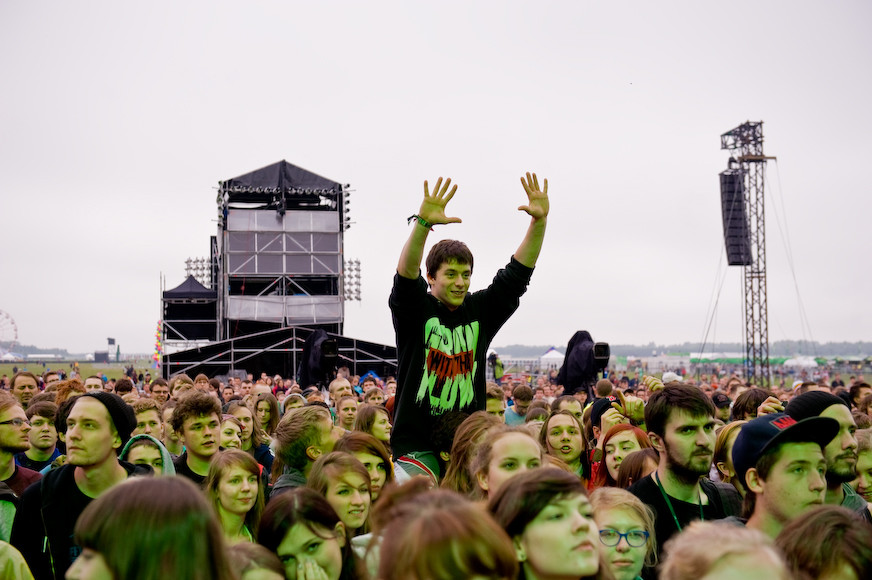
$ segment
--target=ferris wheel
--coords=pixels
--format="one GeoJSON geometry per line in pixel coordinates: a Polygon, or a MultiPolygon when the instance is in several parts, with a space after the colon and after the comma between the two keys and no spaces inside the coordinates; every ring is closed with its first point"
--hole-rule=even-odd
{"type": "Polygon", "coordinates": [[[8,352],[11,351],[18,342],[18,330],[15,322],[11,315],[0,309],[0,353],[8,352]]]}

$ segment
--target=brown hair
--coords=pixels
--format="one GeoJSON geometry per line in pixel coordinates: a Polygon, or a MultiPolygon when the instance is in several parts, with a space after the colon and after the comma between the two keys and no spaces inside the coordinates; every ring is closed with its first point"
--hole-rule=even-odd
{"type": "Polygon", "coordinates": [[[367,453],[379,457],[385,464],[385,470],[387,475],[385,485],[392,483],[394,479],[393,465],[390,458],[390,455],[382,442],[378,440],[370,434],[356,431],[350,431],[341,437],[334,446],[334,451],[341,451],[353,454],[356,453],[367,453]]]}
{"type": "Polygon", "coordinates": [[[672,383],[654,392],[650,397],[644,411],[646,424],[648,432],[663,436],[666,424],[673,411],[683,411],[694,417],[704,416],[714,418],[716,414],[716,408],[710,397],[696,387],[681,383],[672,383]]]}
{"type": "Polygon", "coordinates": [[[251,423],[252,427],[251,440],[252,447],[255,448],[270,442],[269,437],[260,425],[256,418],[256,412],[246,402],[241,399],[231,399],[224,407],[224,412],[228,414],[232,414],[238,409],[242,408],[247,410],[251,415],[252,420],[251,423]]]}
{"type": "Polygon", "coordinates": [[[389,492],[385,504],[388,513],[377,520],[384,523],[374,532],[383,539],[380,547],[379,578],[383,580],[453,580],[457,578],[483,577],[504,580],[515,580],[518,570],[515,551],[509,537],[489,515],[476,505],[457,493],[447,490],[429,491],[415,481],[389,492]],[[406,486],[412,486],[417,493],[406,493],[406,486]],[[405,496],[398,501],[392,501],[395,495],[405,496]]]}
{"type": "MultiPolygon", "coordinates": [[[[351,472],[361,477],[365,483],[371,500],[371,479],[367,470],[361,462],[349,453],[341,451],[334,451],[319,457],[314,463],[306,481],[306,487],[312,489],[326,497],[330,486],[330,481],[340,478],[346,473],[351,472]]],[[[352,536],[357,530],[347,530],[352,536]]],[[[369,527],[366,522],[363,527],[369,527]]]]}
{"type": "Polygon", "coordinates": [[[655,528],[655,515],[651,508],[634,495],[624,489],[613,487],[602,487],[591,491],[590,500],[594,510],[594,518],[599,525],[603,512],[609,510],[627,510],[635,514],[649,535],[646,544],[645,566],[654,567],[657,563],[655,528]]]}
{"type": "Polygon", "coordinates": [[[136,578],[142,580],[161,580],[165,578],[185,578],[195,580],[234,580],[228,564],[224,538],[214,513],[199,488],[184,477],[162,477],[157,478],[134,478],[114,486],[89,504],[77,521],[75,528],[75,543],[84,548],[90,548],[100,553],[115,578],[136,578]]]}
{"type": "Polygon", "coordinates": [[[245,524],[256,539],[259,523],[264,507],[264,491],[261,476],[261,467],[253,457],[244,451],[233,449],[229,449],[220,452],[211,460],[209,471],[203,485],[205,491],[217,513],[219,508],[218,488],[221,482],[221,478],[230,468],[239,467],[245,469],[248,473],[257,477],[258,489],[254,504],[245,516],[245,524]]]}
{"type": "MultiPolygon", "coordinates": [[[[502,426],[489,431],[487,440],[482,441],[477,448],[475,456],[471,459],[469,472],[471,476],[476,478],[480,475],[484,474],[488,471],[490,463],[493,457],[493,450],[494,444],[507,435],[518,433],[529,437],[536,445],[540,453],[540,460],[544,458],[544,450],[534,436],[528,431],[520,427],[502,426]]],[[[487,493],[481,489],[480,485],[475,485],[474,492],[476,497],[482,499],[486,497],[487,493]]]]}
{"type": "Polygon", "coordinates": [[[275,554],[262,545],[248,542],[239,542],[232,545],[228,548],[228,557],[230,565],[234,573],[241,579],[248,573],[257,570],[267,570],[275,573],[283,578],[285,575],[285,569],[281,562],[275,554]]]}
{"type": "MultiPolygon", "coordinates": [[[[528,526],[544,508],[554,501],[577,495],[588,496],[584,485],[577,476],[556,468],[546,467],[521,473],[508,481],[489,499],[487,509],[513,540],[522,536],[528,526]]],[[[611,579],[612,577],[604,558],[600,557],[596,577],[602,579],[611,579]]]]}
{"type": "Polygon", "coordinates": [[[285,415],[279,423],[275,433],[276,455],[272,471],[273,484],[282,473],[285,466],[291,467],[303,471],[308,461],[307,448],[320,443],[322,423],[326,420],[332,425],[332,421],[329,410],[316,404],[296,409],[285,415]]]}
{"type": "Polygon", "coordinates": [[[390,413],[383,406],[364,403],[358,407],[358,411],[354,421],[353,431],[359,431],[371,434],[372,427],[379,413],[384,413],[390,421],[390,413]]]}
{"type": "Polygon", "coordinates": [[[40,380],[33,372],[22,370],[15,373],[9,383],[9,389],[10,391],[14,390],[15,384],[19,377],[24,377],[31,378],[36,384],[36,388],[39,392],[39,386],[40,380]]]}
{"type": "Polygon", "coordinates": [[[716,463],[725,462],[730,458],[726,455],[730,450],[728,446],[731,434],[736,431],[740,430],[742,426],[748,422],[743,420],[741,421],[734,421],[727,424],[718,430],[714,450],[713,463],[720,473],[720,480],[724,483],[729,483],[738,489],[740,485],[744,487],[744,482],[737,480],[733,481],[730,476],[721,472],[716,463]]]}
{"type": "MultiPolygon", "coordinates": [[[[552,419],[557,416],[569,416],[578,427],[579,431],[579,437],[581,441],[581,452],[580,459],[584,470],[589,471],[589,466],[585,460],[586,455],[588,451],[588,444],[584,434],[584,430],[577,417],[571,412],[567,410],[554,410],[545,420],[541,427],[538,437],[539,443],[549,456],[553,456],[548,444],[548,433],[549,425],[552,419]]],[[[585,477],[589,477],[589,473],[584,473],[585,477]]]]}
{"type": "Polygon", "coordinates": [[[51,424],[54,425],[55,417],[59,406],[50,401],[41,401],[34,403],[32,400],[25,411],[25,413],[28,419],[32,419],[34,415],[36,415],[50,420],[51,424]]]}
{"type": "Polygon", "coordinates": [[[160,407],[156,400],[148,398],[143,397],[134,402],[131,406],[135,414],[138,414],[146,412],[150,410],[155,410],[160,416],[160,407]]]}
{"type": "Polygon", "coordinates": [[[260,402],[266,401],[269,407],[270,414],[270,418],[267,426],[266,433],[271,434],[275,432],[280,419],[277,399],[270,393],[259,393],[256,397],[254,405],[254,411],[253,416],[255,421],[257,421],[257,407],[260,402]]]}
{"type": "Polygon", "coordinates": [[[622,489],[628,488],[629,486],[642,478],[647,460],[652,460],[656,465],[659,461],[659,453],[652,447],[632,452],[625,457],[621,464],[615,486],[622,489]]]}
{"type": "Polygon", "coordinates": [[[441,240],[434,245],[429,252],[425,262],[427,276],[434,278],[440,266],[444,263],[455,262],[459,264],[468,264],[472,271],[474,264],[473,255],[465,243],[455,240],[441,240]]]}
{"type": "Polygon", "coordinates": [[[498,418],[484,411],[476,411],[463,421],[456,430],[450,453],[451,458],[440,486],[445,489],[449,489],[467,496],[472,496],[476,493],[477,487],[471,474],[470,467],[471,459],[475,456],[477,447],[483,437],[490,429],[504,425],[498,418]]]}
{"type": "MultiPolygon", "coordinates": [[[[263,514],[259,530],[258,541],[272,552],[276,551],[291,529],[297,524],[302,524],[314,534],[327,541],[336,537],[336,526],[340,521],[339,517],[324,497],[309,488],[302,487],[289,490],[271,498],[263,514]]],[[[357,561],[352,551],[350,541],[346,529],[344,545],[341,549],[343,564],[339,580],[354,580],[362,576],[358,571],[357,561]]]]}
{"type": "Polygon", "coordinates": [[[170,423],[174,431],[180,435],[183,431],[183,425],[185,420],[190,417],[197,417],[208,416],[214,414],[220,422],[221,412],[221,408],[219,402],[213,397],[203,392],[197,391],[183,397],[173,409],[170,423]]]}
{"type": "Polygon", "coordinates": [[[858,578],[872,578],[872,529],[856,514],[841,506],[824,505],[812,509],[794,519],[784,527],[776,540],[776,545],[783,551],[794,578],[801,580],[812,580],[823,576],[827,573],[837,571],[841,565],[847,564],[858,578]],[[825,538],[826,548],[822,549],[821,541],[825,538]]]}

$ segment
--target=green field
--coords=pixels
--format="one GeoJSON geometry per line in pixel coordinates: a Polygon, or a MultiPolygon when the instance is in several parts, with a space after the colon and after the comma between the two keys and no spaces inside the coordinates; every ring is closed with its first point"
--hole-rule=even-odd
{"type": "MultiPolygon", "coordinates": [[[[157,374],[157,370],[152,367],[150,360],[139,360],[122,363],[98,364],[91,362],[79,362],[79,373],[84,378],[93,375],[99,376],[104,374],[109,378],[118,378],[122,376],[126,367],[132,363],[137,373],[150,372],[154,378],[157,374]]],[[[40,376],[46,369],[62,369],[69,375],[72,370],[70,366],[71,361],[50,361],[44,366],[33,361],[12,363],[0,363],[0,376],[5,375],[11,378],[13,374],[12,368],[16,367],[20,370],[27,370],[40,376]]]]}

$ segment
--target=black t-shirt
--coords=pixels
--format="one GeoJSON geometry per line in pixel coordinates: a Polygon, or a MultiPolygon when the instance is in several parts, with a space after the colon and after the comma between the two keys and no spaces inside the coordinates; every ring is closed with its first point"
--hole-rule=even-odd
{"type": "Polygon", "coordinates": [[[175,469],[176,475],[184,476],[202,488],[206,479],[206,476],[199,475],[191,470],[187,463],[187,450],[184,453],[173,460],[173,464],[175,469]]]}
{"type": "Polygon", "coordinates": [[[488,288],[467,295],[461,306],[452,311],[427,292],[427,284],[420,275],[414,280],[395,275],[393,289],[389,300],[398,350],[398,382],[391,445],[395,458],[411,452],[434,451],[431,436],[439,416],[450,411],[472,412],[485,409],[485,374],[487,349],[497,332],[518,307],[520,297],[526,290],[533,270],[512,258],[509,264],[498,272],[488,288]]]}
{"type": "MultiPolygon", "coordinates": [[[[652,474],[631,485],[629,491],[652,509],[655,515],[655,533],[658,557],[662,556],[664,544],[679,531],[669,507],[652,474]]],[[[708,498],[708,504],[702,506],[703,519],[707,521],[717,520],[732,516],[741,515],[736,508],[742,504],[738,493],[732,486],[718,486],[705,478],[700,481],[703,492],[708,498]]],[[[692,522],[700,519],[700,503],[689,503],[670,497],[668,497],[682,530],[692,522]]],[[[645,578],[656,577],[646,573],[645,578]]]]}

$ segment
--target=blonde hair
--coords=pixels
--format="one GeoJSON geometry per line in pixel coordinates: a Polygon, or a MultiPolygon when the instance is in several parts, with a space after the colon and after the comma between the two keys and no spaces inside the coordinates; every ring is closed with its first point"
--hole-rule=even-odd
{"type": "Polygon", "coordinates": [[[609,510],[628,510],[636,515],[643,527],[649,534],[646,544],[646,550],[645,565],[651,567],[656,566],[657,562],[655,530],[655,516],[651,509],[633,494],[624,489],[613,487],[600,487],[592,491],[589,497],[594,510],[594,518],[598,524],[602,513],[609,510]]]}
{"type": "Polygon", "coordinates": [[[757,553],[766,553],[780,570],[778,576],[773,576],[772,580],[789,580],[786,564],[770,538],[757,530],[724,522],[694,521],[678,535],[668,541],[665,545],[665,559],[660,569],[659,580],[696,580],[705,576],[718,563],[725,557],[757,553]]]}

